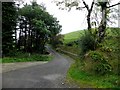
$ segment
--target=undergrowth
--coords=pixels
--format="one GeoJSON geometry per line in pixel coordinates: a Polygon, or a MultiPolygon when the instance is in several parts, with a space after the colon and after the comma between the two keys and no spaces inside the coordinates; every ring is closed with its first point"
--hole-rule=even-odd
{"type": "Polygon", "coordinates": [[[2,61],[2,63],[8,63],[21,62],[25,62],[38,61],[50,61],[52,58],[53,57],[49,55],[45,55],[35,54],[37,53],[32,54],[19,52],[16,54],[14,55],[16,56],[9,57],[5,57],[1,59],[2,61]]]}

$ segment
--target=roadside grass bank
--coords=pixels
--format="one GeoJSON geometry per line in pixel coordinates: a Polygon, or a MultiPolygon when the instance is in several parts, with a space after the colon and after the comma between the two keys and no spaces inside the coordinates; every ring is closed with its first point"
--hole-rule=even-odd
{"type": "Polygon", "coordinates": [[[0,63],[8,63],[21,62],[28,62],[41,61],[48,61],[52,60],[53,56],[49,55],[42,55],[35,53],[32,54],[19,52],[17,53],[13,56],[9,57],[5,57],[0,59],[0,63]]]}
{"type": "MultiPolygon", "coordinates": [[[[81,58],[80,51],[80,49],[79,44],[76,44],[71,37],[71,42],[67,43],[66,43],[60,47],[58,51],[65,54],[74,59],[75,61],[75,63],[69,68],[67,76],[67,81],[69,82],[73,82],[77,84],[82,88],[111,88],[111,90],[119,90],[120,88],[120,83],[119,74],[120,76],[119,68],[120,64],[119,60],[120,50],[119,44],[120,45],[119,41],[120,39],[118,35],[117,35],[118,33],[112,33],[114,32],[110,30],[114,30],[115,32],[115,29],[109,29],[109,34],[105,37],[105,41],[100,44],[100,45],[97,49],[92,51],[93,50],[88,51],[84,54],[84,58],[81,58]],[[78,54],[78,57],[75,56],[69,53],[78,54]],[[65,51],[66,51],[70,53],[63,52],[62,51],[62,50],[65,51]]],[[[63,42],[67,42],[68,41],[66,37],[64,40],[66,40],[63,42]]],[[[120,29],[116,29],[117,31],[118,32],[119,30],[120,29]]],[[[68,34],[67,36],[69,36],[68,34]]]]}
{"type": "Polygon", "coordinates": [[[93,75],[89,73],[85,72],[85,71],[78,68],[75,63],[74,63],[70,68],[67,74],[67,81],[69,82],[73,82],[80,86],[82,88],[109,88],[118,89],[119,90],[120,88],[120,87],[117,86],[118,75],[113,74],[109,75],[108,74],[104,76],[98,75],[93,75]]]}
{"type": "MultiPolygon", "coordinates": [[[[92,60],[89,58],[86,59],[84,64],[80,59],[80,57],[77,57],[68,53],[64,52],[63,52],[59,50],[59,52],[64,54],[74,59],[75,63],[71,65],[71,66],[68,71],[66,79],[67,82],[76,83],[79,87],[84,88],[108,88],[119,89],[118,84],[119,86],[119,77],[117,73],[116,74],[114,73],[109,73],[105,75],[98,75],[94,73],[93,72],[92,74],[90,69],[95,67],[93,66],[97,64],[94,63],[90,61],[92,60]],[[83,65],[86,64],[86,66],[83,65]]],[[[112,66],[116,67],[115,64],[117,65],[117,62],[116,61],[112,62],[111,60],[112,66]]],[[[70,49],[69,50],[70,52],[70,49]]]]}

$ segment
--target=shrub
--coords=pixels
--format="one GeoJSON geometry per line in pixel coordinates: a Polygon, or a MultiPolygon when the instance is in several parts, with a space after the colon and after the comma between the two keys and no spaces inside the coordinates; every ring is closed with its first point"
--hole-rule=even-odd
{"type": "Polygon", "coordinates": [[[13,57],[18,56],[24,53],[20,51],[18,51],[14,49],[15,50],[9,50],[8,54],[5,55],[8,56],[13,57]]]}
{"type": "Polygon", "coordinates": [[[80,43],[81,53],[85,54],[87,51],[91,50],[95,50],[97,45],[96,41],[93,35],[88,32],[86,32],[85,35],[83,35],[80,39],[80,43]]]}
{"type": "Polygon", "coordinates": [[[102,75],[107,74],[107,73],[112,71],[112,69],[111,65],[107,63],[108,64],[100,63],[95,66],[94,67],[95,72],[98,74],[102,75]]]}
{"type": "Polygon", "coordinates": [[[111,71],[112,71],[112,66],[109,64],[107,59],[99,52],[95,51],[91,51],[90,54],[91,59],[95,61],[95,62],[98,61],[94,67],[94,69],[95,73],[104,75],[105,74],[106,74],[111,71]]]}
{"type": "Polygon", "coordinates": [[[112,52],[113,51],[112,48],[110,48],[106,46],[105,46],[101,48],[101,51],[105,52],[104,51],[108,52],[112,52]]]}
{"type": "Polygon", "coordinates": [[[101,61],[99,60],[105,59],[103,57],[99,52],[95,51],[91,51],[90,54],[90,58],[91,56],[92,60],[97,61],[101,61]]]}

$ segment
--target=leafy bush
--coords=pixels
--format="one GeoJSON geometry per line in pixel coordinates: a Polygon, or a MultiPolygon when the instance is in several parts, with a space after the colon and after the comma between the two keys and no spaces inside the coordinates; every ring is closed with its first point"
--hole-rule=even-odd
{"type": "Polygon", "coordinates": [[[16,56],[17,52],[18,54],[17,50],[13,49],[15,50],[9,50],[9,52],[5,55],[8,56],[12,56],[10,57],[15,56],[16,56]]]}
{"type": "Polygon", "coordinates": [[[98,63],[100,64],[97,64],[94,68],[95,72],[98,74],[104,75],[105,74],[112,71],[112,68],[110,64],[98,63]]]}
{"type": "Polygon", "coordinates": [[[105,58],[103,58],[103,57],[99,52],[95,51],[91,51],[90,53],[90,57],[95,61],[99,61],[105,58]]]}
{"type": "Polygon", "coordinates": [[[91,56],[92,60],[96,61],[94,62],[98,61],[94,67],[94,69],[95,73],[99,74],[103,74],[101,75],[106,74],[111,71],[112,71],[112,66],[109,64],[107,59],[100,53],[96,51],[91,51],[90,54],[90,58],[91,56]]]}
{"type": "Polygon", "coordinates": [[[80,43],[81,53],[85,54],[87,51],[91,50],[95,50],[97,45],[96,41],[93,35],[88,32],[86,32],[85,35],[83,35],[80,39],[80,43]]]}
{"type": "Polygon", "coordinates": [[[112,48],[110,48],[106,46],[105,46],[101,48],[101,51],[105,52],[103,51],[109,52],[113,51],[112,48]]]}

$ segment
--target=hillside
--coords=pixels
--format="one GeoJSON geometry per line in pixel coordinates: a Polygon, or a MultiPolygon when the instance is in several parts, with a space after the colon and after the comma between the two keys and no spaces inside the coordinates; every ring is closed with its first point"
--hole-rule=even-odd
{"type": "MultiPolygon", "coordinates": [[[[80,30],[72,32],[65,34],[64,35],[64,43],[66,44],[73,41],[77,40],[84,34],[84,30],[80,30]]],[[[108,28],[106,32],[107,34],[107,36],[115,36],[120,33],[119,30],[119,28],[108,28]]]]}
{"type": "Polygon", "coordinates": [[[80,31],[69,32],[71,33],[64,34],[64,42],[65,44],[75,40],[79,39],[80,37],[84,32],[84,30],[78,30],[80,31]]]}
{"type": "Polygon", "coordinates": [[[68,53],[62,52],[65,54],[71,57],[75,60],[75,62],[70,68],[68,72],[68,77],[67,75],[68,82],[77,82],[78,85],[83,88],[87,87],[88,88],[119,88],[120,83],[118,79],[118,74],[120,73],[118,68],[120,64],[118,61],[118,59],[120,51],[119,43],[120,37],[120,29],[118,28],[108,28],[106,32],[105,40],[101,43],[100,44],[97,49],[92,51],[92,50],[85,52],[87,53],[83,55],[86,57],[82,58],[81,58],[80,54],[81,50],[81,48],[78,43],[76,45],[74,41],[75,41],[79,39],[81,35],[85,32],[83,30],[79,31],[72,32],[67,34],[65,34],[64,40],[65,44],[59,48],[62,48],[59,50],[63,50],[74,54],[76,54],[80,57],[77,57],[68,53]]]}

